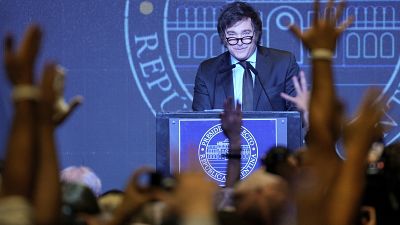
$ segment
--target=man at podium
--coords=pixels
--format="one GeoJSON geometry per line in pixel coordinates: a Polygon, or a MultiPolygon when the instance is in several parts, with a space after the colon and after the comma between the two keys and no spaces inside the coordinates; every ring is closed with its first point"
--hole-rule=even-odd
{"type": "Polygon", "coordinates": [[[226,5],[222,10],[218,19],[218,32],[222,42],[228,51],[216,57],[203,61],[200,65],[198,69],[195,81],[193,102],[191,107],[195,111],[200,111],[218,109],[222,109],[225,100],[229,97],[233,97],[234,101],[242,104],[242,111],[281,111],[296,110],[295,85],[297,85],[296,89],[298,89],[299,83],[294,84],[292,79],[296,77],[299,73],[299,67],[293,54],[286,51],[260,46],[260,42],[262,33],[262,22],[257,12],[248,3],[240,2],[236,2],[226,5]]]}

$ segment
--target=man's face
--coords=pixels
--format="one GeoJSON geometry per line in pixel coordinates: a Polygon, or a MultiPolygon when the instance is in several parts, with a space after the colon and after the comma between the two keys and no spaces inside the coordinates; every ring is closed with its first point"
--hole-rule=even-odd
{"type": "Polygon", "coordinates": [[[233,56],[239,61],[246,60],[253,54],[256,48],[256,35],[253,28],[251,19],[247,18],[237,22],[233,26],[226,29],[225,32],[225,38],[226,36],[225,42],[229,52],[233,56]],[[245,38],[243,39],[235,41],[235,38],[245,38]],[[238,44],[231,44],[236,42],[238,44]],[[227,41],[228,38],[231,41],[227,41]]]}

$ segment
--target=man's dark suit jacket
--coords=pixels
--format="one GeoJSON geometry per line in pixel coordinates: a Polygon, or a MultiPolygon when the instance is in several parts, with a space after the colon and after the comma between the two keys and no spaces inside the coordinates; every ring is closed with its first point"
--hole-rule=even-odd
{"type": "MultiPolygon", "coordinates": [[[[256,69],[258,72],[258,77],[255,78],[254,87],[254,107],[255,111],[280,111],[295,110],[295,105],[287,101],[280,96],[281,91],[295,97],[295,92],[294,85],[291,78],[299,73],[299,67],[293,54],[289,52],[275,49],[258,46],[256,64],[256,69]],[[267,96],[264,92],[260,82],[262,82],[267,96]]],[[[216,57],[206,60],[201,63],[198,69],[195,81],[193,102],[191,107],[195,111],[200,111],[214,109],[223,109],[224,101],[230,96],[234,98],[232,69],[231,69],[230,52],[226,52],[216,57]]]]}

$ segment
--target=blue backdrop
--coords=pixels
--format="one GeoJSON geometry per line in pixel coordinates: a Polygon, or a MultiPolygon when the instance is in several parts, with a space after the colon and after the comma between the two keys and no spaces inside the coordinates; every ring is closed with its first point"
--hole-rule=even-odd
{"type": "MultiPolygon", "coordinates": [[[[84,103],[76,112],[58,131],[57,139],[62,166],[83,164],[93,168],[103,180],[103,190],[115,187],[122,187],[132,170],[143,164],[155,165],[155,113],[159,111],[190,111],[195,73],[198,65],[202,60],[219,54],[224,51],[216,31],[216,21],[220,7],[228,1],[126,0],[109,1],[103,0],[70,1],[54,0],[26,0],[10,1],[0,0],[0,33],[2,38],[8,32],[12,32],[20,38],[27,25],[34,22],[43,26],[45,36],[38,66],[50,58],[60,62],[67,70],[66,94],[67,99],[79,93],[85,97],[84,103]]],[[[356,21],[345,33],[339,43],[335,57],[335,81],[338,93],[346,104],[349,114],[353,113],[365,89],[369,87],[379,87],[389,98],[387,103],[392,109],[386,113],[383,122],[393,127],[385,136],[388,143],[398,140],[400,132],[397,122],[400,118],[399,34],[400,30],[400,1],[364,1],[349,1],[345,15],[353,15],[356,21]]],[[[260,12],[263,22],[262,45],[288,50],[294,53],[301,67],[308,74],[309,69],[308,54],[286,28],[287,24],[294,22],[304,29],[309,27],[312,16],[312,1],[300,0],[249,0],[260,12]]],[[[9,98],[11,89],[2,67],[0,77],[0,147],[3,154],[12,115],[12,104],[9,98]]]]}

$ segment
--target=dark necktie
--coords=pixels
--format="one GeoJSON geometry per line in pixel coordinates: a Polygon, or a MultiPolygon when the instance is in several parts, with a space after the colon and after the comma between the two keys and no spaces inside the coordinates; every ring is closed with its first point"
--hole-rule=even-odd
{"type": "Polygon", "coordinates": [[[242,111],[253,111],[253,81],[250,70],[249,69],[247,65],[249,62],[244,61],[240,61],[239,63],[244,69],[243,77],[242,96],[242,111]]]}

